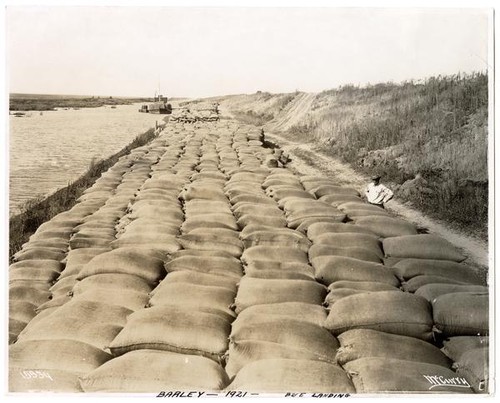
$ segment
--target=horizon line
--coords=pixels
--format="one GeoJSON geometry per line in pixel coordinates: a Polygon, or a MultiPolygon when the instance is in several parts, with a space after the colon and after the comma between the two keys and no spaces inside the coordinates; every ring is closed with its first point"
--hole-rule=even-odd
{"type": "MultiPolygon", "coordinates": [[[[423,83],[433,78],[442,78],[451,77],[459,75],[466,77],[472,76],[476,74],[485,74],[489,77],[488,70],[482,71],[476,70],[478,71],[464,72],[458,71],[457,73],[451,74],[441,74],[433,75],[422,78],[414,78],[397,81],[392,81],[392,80],[373,83],[369,82],[363,84],[359,82],[358,83],[348,82],[318,91],[304,91],[296,89],[292,91],[272,92],[263,90],[259,90],[251,92],[246,92],[223,94],[200,96],[166,96],[170,99],[196,99],[211,98],[227,96],[249,95],[259,93],[281,94],[302,93],[320,93],[326,91],[336,90],[348,86],[352,86],[360,88],[367,88],[379,85],[402,85],[406,83],[423,83]]],[[[136,95],[112,95],[108,94],[104,95],[100,94],[72,94],[50,93],[11,92],[8,92],[9,96],[16,95],[51,96],[58,96],[75,97],[90,98],[94,97],[105,98],[126,98],[130,99],[139,98],[153,98],[152,96],[136,95]]]]}

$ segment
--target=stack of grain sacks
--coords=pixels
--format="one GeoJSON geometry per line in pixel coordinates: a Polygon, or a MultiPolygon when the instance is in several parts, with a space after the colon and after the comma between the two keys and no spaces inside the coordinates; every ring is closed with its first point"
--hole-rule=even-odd
{"type": "Polygon", "coordinates": [[[275,150],[264,146],[261,130],[227,121],[212,123],[170,123],[157,140],[126,155],[86,192],[75,207],[40,227],[31,244],[16,256],[21,261],[11,266],[11,300],[22,301],[11,306],[12,338],[25,329],[10,349],[10,391],[158,392],[164,390],[279,392],[370,393],[379,392],[469,392],[485,390],[488,348],[487,289],[462,261],[463,257],[442,238],[418,233],[413,225],[390,216],[385,210],[364,203],[356,189],[339,186],[329,178],[299,175],[281,165],[275,150]],[[439,379],[455,379],[456,384],[439,384],[439,379]],[[29,309],[44,308],[33,319],[29,309]]]}
{"type": "MultiPolygon", "coordinates": [[[[484,372],[471,377],[439,350],[443,337],[462,334],[483,335],[487,333],[487,289],[479,285],[480,281],[469,267],[454,262],[465,259],[447,241],[434,235],[418,234],[416,228],[408,222],[392,217],[387,211],[363,202],[357,193],[347,194],[347,189],[337,190],[333,185],[308,189],[309,191],[346,214],[347,223],[320,223],[309,226],[307,233],[313,244],[308,254],[317,276],[330,290],[326,300],[330,312],[324,325],[339,337],[341,347],[337,355],[338,362],[350,373],[358,393],[368,392],[429,391],[465,393],[482,390],[488,364],[484,363],[485,351],[478,355],[482,363],[472,366],[484,372]],[[452,304],[444,306],[432,291],[444,293],[461,291],[453,286],[440,284],[458,282],[471,294],[448,295],[452,304]],[[452,298],[457,298],[467,304],[467,310],[458,309],[452,298]],[[467,381],[454,381],[459,373],[463,375],[467,381]],[[446,325],[457,325],[452,330],[442,331],[446,325]],[[464,330],[464,321],[469,321],[469,328],[464,330]],[[450,381],[440,385],[438,378],[450,381]],[[479,375],[483,383],[476,382],[479,375]],[[452,363],[457,372],[451,371],[452,363]],[[475,323],[470,323],[472,316],[475,323]]],[[[302,178],[305,187],[308,178],[302,178]]]]}
{"type": "Polygon", "coordinates": [[[386,256],[390,259],[394,273],[401,279],[404,290],[426,300],[431,304],[435,338],[439,343],[443,340],[443,351],[453,360],[453,367],[459,375],[464,377],[477,393],[488,391],[489,365],[489,293],[483,279],[467,264],[461,263],[465,258],[454,246],[439,236],[428,234],[418,234],[416,235],[404,235],[385,238],[383,244],[386,256]]]}

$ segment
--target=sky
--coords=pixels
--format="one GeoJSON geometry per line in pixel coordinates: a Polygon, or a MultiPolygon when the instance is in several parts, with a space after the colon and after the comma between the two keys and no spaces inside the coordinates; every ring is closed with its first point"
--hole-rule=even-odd
{"type": "Polygon", "coordinates": [[[490,9],[376,8],[303,7],[304,3],[291,7],[223,7],[219,6],[163,7],[129,5],[107,6],[17,6],[8,4],[5,12],[6,24],[6,74],[7,92],[117,96],[153,96],[158,89],[166,96],[200,97],[261,91],[280,92],[306,91],[315,92],[351,83],[363,85],[389,81],[398,82],[460,72],[487,71],[492,64],[488,48],[490,9]]]}

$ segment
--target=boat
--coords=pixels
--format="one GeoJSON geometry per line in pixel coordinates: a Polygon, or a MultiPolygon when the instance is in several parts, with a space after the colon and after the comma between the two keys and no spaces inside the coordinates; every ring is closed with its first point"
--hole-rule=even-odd
{"type": "Polygon", "coordinates": [[[163,102],[159,101],[148,105],[148,111],[149,113],[158,114],[171,114],[172,112],[171,106],[165,102],[163,102]]]}
{"type": "Polygon", "coordinates": [[[145,113],[162,114],[172,114],[172,108],[171,104],[167,103],[168,98],[161,95],[155,96],[154,102],[149,104],[145,104],[140,107],[139,112],[145,113]]]}

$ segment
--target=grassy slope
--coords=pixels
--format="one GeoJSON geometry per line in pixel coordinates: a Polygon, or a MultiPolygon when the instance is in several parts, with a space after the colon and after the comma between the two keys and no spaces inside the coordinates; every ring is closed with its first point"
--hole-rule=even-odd
{"type": "MultiPolygon", "coordinates": [[[[427,213],[474,232],[483,238],[487,238],[488,189],[487,150],[488,82],[485,74],[431,78],[423,82],[407,82],[400,85],[392,84],[382,84],[361,88],[349,85],[317,94],[310,111],[297,123],[288,129],[285,134],[296,139],[319,144],[323,152],[340,158],[361,171],[380,173],[395,190],[398,198],[410,202],[427,213]]],[[[264,108],[259,100],[263,94],[255,94],[244,97],[240,96],[226,99],[232,109],[248,115],[251,109],[256,118],[269,123],[269,116],[278,117],[281,109],[275,106],[278,101],[293,94],[269,95],[264,108]],[[252,109],[256,104],[262,107],[252,109]]]]}

